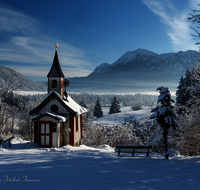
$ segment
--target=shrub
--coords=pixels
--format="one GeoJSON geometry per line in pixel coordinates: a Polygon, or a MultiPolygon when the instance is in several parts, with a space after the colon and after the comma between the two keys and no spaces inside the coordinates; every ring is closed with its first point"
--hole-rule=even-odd
{"type": "Polygon", "coordinates": [[[135,110],[139,110],[143,109],[142,104],[141,102],[135,102],[131,107],[131,108],[134,112],[135,110]]]}

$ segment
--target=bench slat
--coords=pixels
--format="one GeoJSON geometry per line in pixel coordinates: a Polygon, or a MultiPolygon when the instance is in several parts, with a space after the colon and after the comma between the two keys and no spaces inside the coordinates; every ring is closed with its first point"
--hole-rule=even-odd
{"type": "Polygon", "coordinates": [[[116,148],[120,148],[121,149],[122,148],[127,149],[131,149],[135,146],[130,146],[120,145],[116,145],[116,148]]]}
{"type": "Polygon", "coordinates": [[[135,153],[147,153],[152,151],[148,149],[135,149],[135,153]]]}
{"type": "Polygon", "coordinates": [[[152,146],[134,146],[135,149],[152,149],[152,146]]]}
{"type": "MultiPolygon", "coordinates": [[[[123,149],[120,148],[120,152],[125,152],[130,153],[128,152],[132,153],[133,151],[133,149],[125,149],[121,148],[123,149]]],[[[119,149],[115,149],[115,152],[119,152],[119,149]]]]}

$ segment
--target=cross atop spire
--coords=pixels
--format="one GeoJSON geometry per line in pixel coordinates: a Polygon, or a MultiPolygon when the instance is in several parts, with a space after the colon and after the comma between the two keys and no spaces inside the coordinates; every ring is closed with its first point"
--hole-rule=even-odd
{"type": "Polygon", "coordinates": [[[56,50],[57,52],[58,45],[56,42],[55,45],[56,50]]]}

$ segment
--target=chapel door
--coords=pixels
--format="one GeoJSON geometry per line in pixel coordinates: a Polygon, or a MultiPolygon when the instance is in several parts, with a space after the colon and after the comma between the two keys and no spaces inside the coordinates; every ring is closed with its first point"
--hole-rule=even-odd
{"type": "Polygon", "coordinates": [[[52,122],[46,122],[41,121],[40,123],[39,121],[39,144],[38,142],[39,147],[52,147],[52,122]]]}

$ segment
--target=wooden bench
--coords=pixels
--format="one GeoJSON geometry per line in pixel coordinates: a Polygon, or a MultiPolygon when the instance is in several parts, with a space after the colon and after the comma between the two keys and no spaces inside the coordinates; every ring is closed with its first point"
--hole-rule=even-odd
{"type": "Polygon", "coordinates": [[[132,156],[134,156],[134,153],[146,153],[146,156],[149,157],[149,153],[153,152],[152,151],[152,146],[144,146],[138,145],[140,146],[133,146],[135,145],[131,146],[121,145],[116,145],[115,150],[115,152],[118,152],[118,157],[120,154],[121,153],[132,153],[132,156]]]}
{"type": "Polygon", "coordinates": [[[13,136],[3,141],[1,144],[2,145],[7,142],[9,141],[9,147],[11,147],[11,142],[10,141],[15,137],[13,136]]]}

